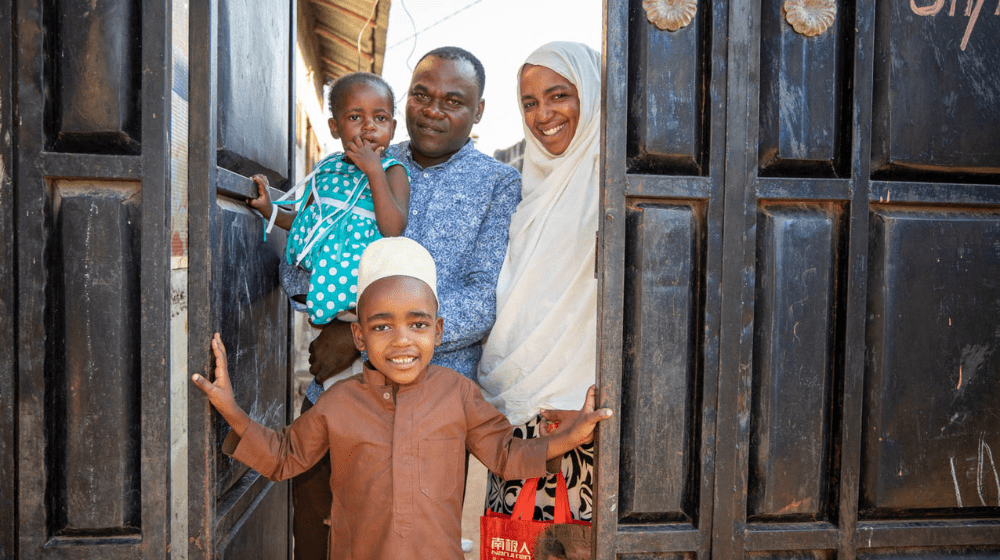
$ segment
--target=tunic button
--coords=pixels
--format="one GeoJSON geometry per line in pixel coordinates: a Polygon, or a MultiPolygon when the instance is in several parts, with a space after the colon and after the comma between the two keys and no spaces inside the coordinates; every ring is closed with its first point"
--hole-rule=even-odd
{"type": "Polygon", "coordinates": [[[413,210],[412,213],[413,215],[417,215],[418,213],[418,211],[417,210],[413,210]]]}
{"type": "Polygon", "coordinates": [[[383,394],[383,398],[387,400],[390,398],[390,394],[391,393],[387,392],[383,394]]]}

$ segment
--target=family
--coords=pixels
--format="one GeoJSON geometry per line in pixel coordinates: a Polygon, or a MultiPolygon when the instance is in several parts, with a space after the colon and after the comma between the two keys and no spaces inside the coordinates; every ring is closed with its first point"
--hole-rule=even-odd
{"type": "Polygon", "coordinates": [[[390,146],[395,130],[393,90],[377,74],[355,73],[339,78],[329,90],[330,130],[344,150],[322,160],[308,177],[298,213],[269,198],[266,179],[255,175],[259,196],[247,202],[266,219],[289,232],[282,282],[294,305],[322,330],[310,347],[311,382],[300,418],[277,433],[253,422],[236,404],[229,381],[224,346],[217,334],[211,344],[216,357],[214,381],[197,374],[192,377],[232,428],[222,450],[273,480],[293,478],[295,558],[464,558],[461,548],[461,512],[468,452],[490,469],[486,508],[510,514],[524,479],[540,477],[534,518],[552,519],[557,471],[567,479],[573,518],[590,520],[593,502],[593,429],[613,412],[594,408],[597,282],[595,277],[600,135],[600,54],[579,43],[555,42],[540,47],[525,60],[516,79],[526,142],[522,173],[476,150],[469,135],[484,111],[485,70],[475,55],[454,46],[429,51],[416,65],[406,97],[405,122],[410,140],[390,146]]]}

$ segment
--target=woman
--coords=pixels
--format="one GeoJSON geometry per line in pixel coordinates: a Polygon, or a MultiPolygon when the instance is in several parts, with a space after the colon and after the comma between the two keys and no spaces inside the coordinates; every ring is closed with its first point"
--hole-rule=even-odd
{"type": "MultiPolygon", "coordinates": [[[[574,410],[595,380],[597,283],[594,275],[599,203],[600,54],[584,44],[557,41],[543,46],[529,56],[519,72],[519,95],[526,139],[522,177],[522,200],[512,218],[508,250],[497,285],[497,320],[485,344],[478,379],[488,400],[509,418],[520,438],[536,437],[557,427],[539,415],[544,409],[574,410]]],[[[569,489],[573,518],[590,520],[592,512],[593,444],[579,448],[563,457],[562,467],[569,489]]],[[[523,481],[502,481],[491,474],[487,489],[487,506],[493,511],[510,513],[523,481]]],[[[555,475],[545,482],[545,492],[537,492],[535,519],[552,519],[555,484],[555,475]]],[[[559,414],[543,413],[554,420],[559,414]]]]}

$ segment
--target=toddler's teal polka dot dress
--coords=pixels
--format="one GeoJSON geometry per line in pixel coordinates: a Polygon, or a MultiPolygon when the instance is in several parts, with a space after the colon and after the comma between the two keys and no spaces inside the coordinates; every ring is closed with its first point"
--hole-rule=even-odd
{"type": "MultiPolygon", "coordinates": [[[[369,243],[380,238],[367,177],[358,167],[345,161],[343,153],[336,153],[321,161],[312,172],[309,192],[314,198],[296,217],[289,232],[286,249],[287,262],[297,264],[312,274],[307,300],[307,308],[311,321],[316,324],[328,324],[339,313],[356,308],[358,263],[362,253],[369,243]]],[[[383,170],[402,163],[386,155],[382,161],[383,170]]]]}

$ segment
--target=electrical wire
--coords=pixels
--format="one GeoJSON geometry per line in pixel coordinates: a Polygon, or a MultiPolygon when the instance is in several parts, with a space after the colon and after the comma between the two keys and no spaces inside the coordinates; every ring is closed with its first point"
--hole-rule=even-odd
{"type": "Polygon", "coordinates": [[[420,34],[427,31],[460,13],[483,1],[484,0],[474,0],[463,7],[449,14],[424,28],[416,32],[405,38],[398,41],[386,49],[387,51],[411,39],[416,37],[420,34]]]}
{"type": "Polygon", "coordinates": [[[412,56],[415,52],[417,43],[416,36],[416,24],[413,17],[407,8],[405,0],[400,0],[400,4],[410,21],[413,34],[411,35],[413,38],[410,54],[406,57],[406,66],[410,73],[414,72],[411,63],[412,56]]]}
{"type": "MultiPolygon", "coordinates": [[[[374,19],[376,15],[376,12],[379,0],[374,0],[370,16],[359,32],[357,43],[357,70],[361,72],[361,62],[362,56],[361,43],[361,39],[364,32],[374,19]]],[[[374,50],[372,55],[373,65],[374,63],[374,50]]]]}

